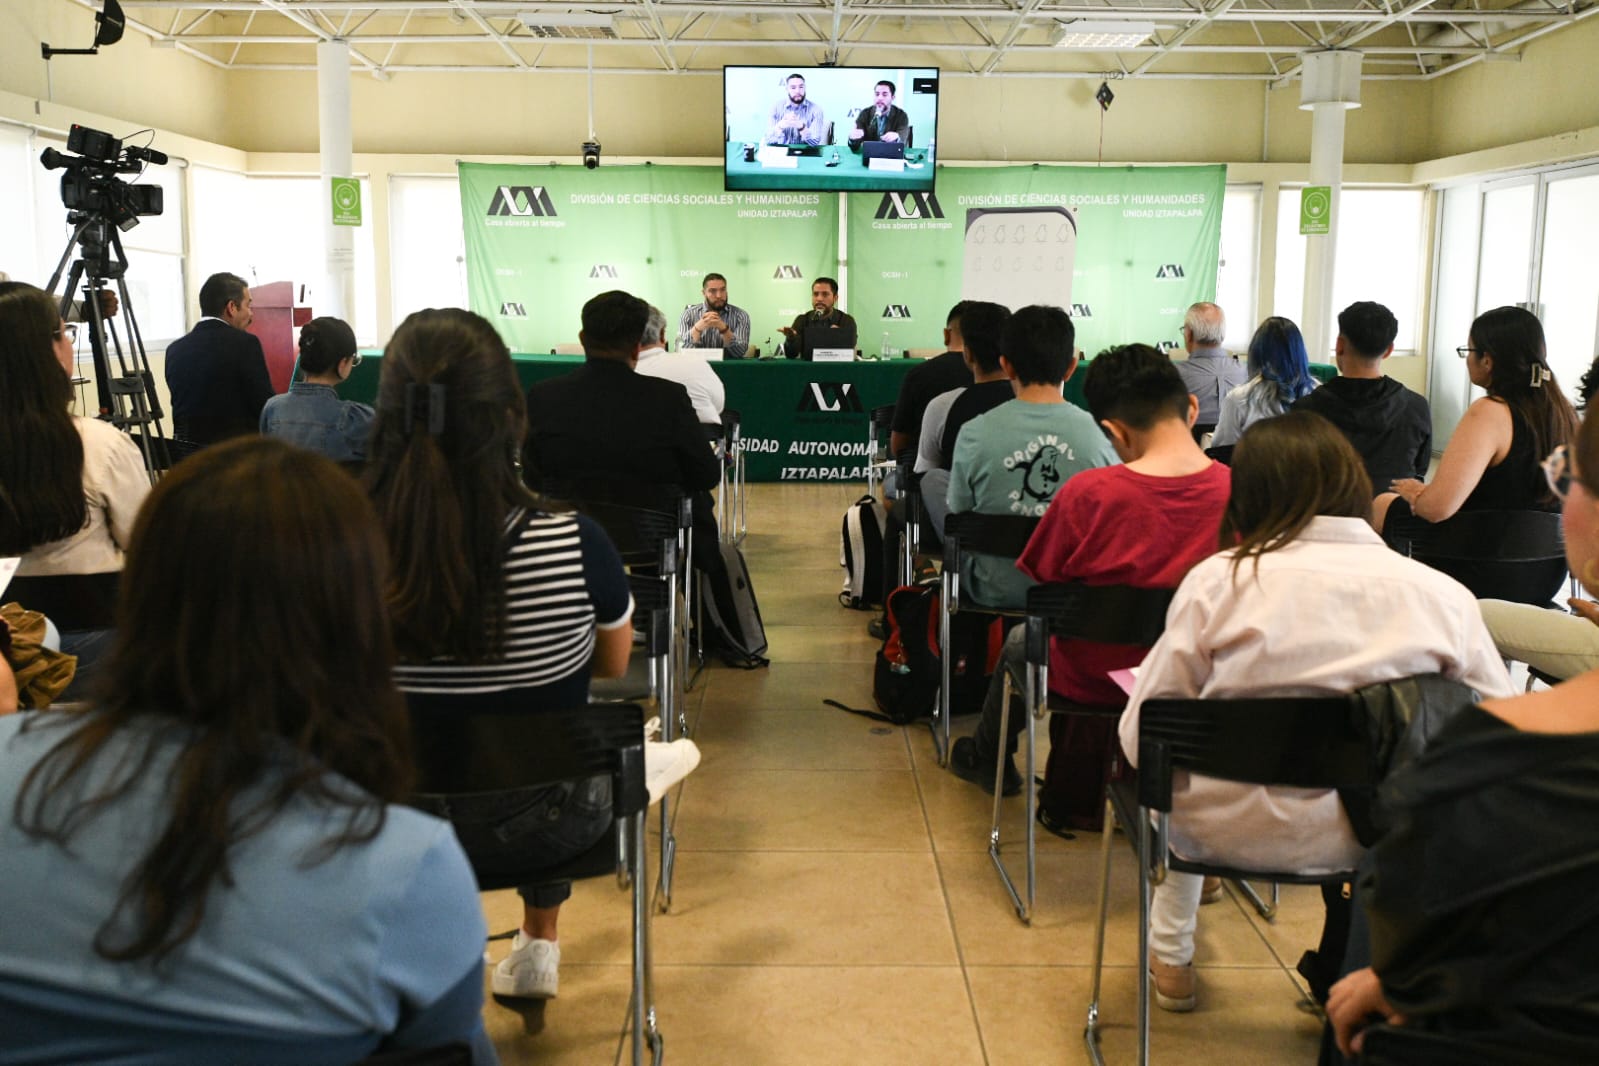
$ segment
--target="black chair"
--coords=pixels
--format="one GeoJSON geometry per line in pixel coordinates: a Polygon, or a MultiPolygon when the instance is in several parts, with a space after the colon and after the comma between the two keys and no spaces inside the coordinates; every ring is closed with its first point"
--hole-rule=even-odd
{"type": "Polygon", "coordinates": [[[1375,1025],[1366,1030],[1361,1054],[1357,1061],[1362,1066],[1569,1066],[1577,1060],[1569,1056],[1553,1056],[1535,1051],[1523,1045],[1512,1048],[1488,1044],[1473,1034],[1457,1035],[1430,1031],[1418,1026],[1401,1026],[1375,1025]]]}
{"type": "Polygon", "coordinates": [[[1206,434],[1213,433],[1216,427],[1216,423],[1196,423],[1191,427],[1191,431],[1194,441],[1198,444],[1203,445],[1203,439],[1206,434]]]}
{"type": "Polygon", "coordinates": [[[874,408],[870,411],[868,427],[866,494],[874,494],[885,479],[887,469],[893,465],[893,458],[889,452],[891,428],[896,405],[890,404],[874,408]]]}
{"type": "Polygon", "coordinates": [[[1236,445],[1222,445],[1205,448],[1205,453],[1208,457],[1224,465],[1230,466],[1236,445]]]}
{"type": "Polygon", "coordinates": [[[80,631],[114,628],[115,610],[121,575],[120,571],[99,573],[27,576],[14,577],[5,591],[5,600],[18,602],[27,609],[43,614],[62,631],[80,631]]]}
{"type": "Polygon", "coordinates": [[[922,528],[927,519],[921,496],[919,477],[914,471],[915,453],[908,453],[894,457],[898,470],[899,495],[895,513],[902,526],[900,535],[897,573],[900,585],[911,585],[915,579],[915,558],[920,553],[922,528]]]}
{"type": "Polygon", "coordinates": [[[584,854],[555,867],[485,866],[473,863],[480,891],[493,891],[530,883],[566,881],[615,874],[623,888],[631,888],[633,973],[630,1012],[633,1066],[642,1066],[646,1042],[654,1062],[660,1062],[664,1043],[656,1025],[652,986],[648,904],[642,884],[647,873],[645,816],[649,803],[645,772],[642,710],[635,705],[592,705],[567,711],[530,712],[516,706],[516,692],[477,694],[407,694],[417,772],[417,800],[433,801],[540,787],[597,776],[611,777],[614,822],[604,837],[584,854]]]}
{"type": "Polygon", "coordinates": [[[728,408],[722,412],[722,463],[721,480],[718,495],[718,513],[721,539],[724,543],[741,544],[747,535],[747,510],[745,458],[740,411],[728,408]]]}
{"type": "Polygon", "coordinates": [[[981,603],[963,593],[961,571],[968,555],[994,556],[1014,562],[1022,553],[1039,523],[1038,516],[998,515],[964,512],[946,515],[943,532],[943,561],[941,579],[939,706],[936,719],[931,723],[939,765],[947,765],[950,747],[952,707],[951,636],[956,617],[962,613],[1017,618],[1025,616],[1025,608],[981,603]]]}
{"type": "MultiPolygon", "coordinates": [[[[1037,585],[1028,591],[1026,618],[1024,705],[1027,709],[1026,728],[1025,810],[1026,898],[1022,898],[1001,857],[1000,821],[1004,759],[998,760],[988,852],[1021,922],[1029,925],[1036,899],[1036,820],[1038,804],[1036,772],[1036,721],[1049,713],[1118,716],[1124,705],[1093,707],[1071,702],[1050,692],[1048,679],[1050,637],[1139,646],[1153,645],[1164,631],[1166,614],[1174,594],[1174,589],[1070,583],[1037,585]]],[[[1012,679],[1008,670],[1002,680],[1000,738],[1008,737],[1012,679]]]]}
{"type": "Polygon", "coordinates": [[[470,1048],[466,1044],[454,1043],[430,1048],[376,1053],[361,1060],[353,1066],[474,1066],[470,1048]]]}
{"type": "Polygon", "coordinates": [[[1173,805],[1173,776],[1177,770],[1250,785],[1326,789],[1365,789],[1376,785],[1375,761],[1355,696],[1222,699],[1150,699],[1141,705],[1137,778],[1112,781],[1105,820],[1093,984],[1084,1037],[1090,1057],[1099,1066],[1105,1066],[1099,1043],[1099,1006],[1108,902],[1112,829],[1119,822],[1133,847],[1139,866],[1138,1019],[1138,1063],[1149,1063],[1149,922],[1152,887],[1162,882],[1169,870],[1239,880],[1249,878],[1301,884],[1343,883],[1354,876],[1353,869],[1309,876],[1296,870],[1248,870],[1181,859],[1169,850],[1168,821],[1173,805]]]}
{"type": "Polygon", "coordinates": [[[1456,578],[1480,599],[1491,598],[1548,607],[1567,576],[1560,513],[1532,510],[1463,511],[1435,524],[1413,516],[1398,517],[1387,523],[1383,538],[1396,550],[1456,578]]]}

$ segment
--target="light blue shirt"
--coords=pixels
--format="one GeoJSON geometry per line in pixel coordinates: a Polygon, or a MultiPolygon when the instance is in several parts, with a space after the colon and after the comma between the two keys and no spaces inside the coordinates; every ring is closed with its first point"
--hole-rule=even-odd
{"type": "MultiPolygon", "coordinates": [[[[299,794],[260,831],[235,843],[227,855],[231,883],[210,886],[200,927],[162,963],[106,961],[93,948],[96,933],[115,911],[125,879],[169,820],[168,791],[183,727],[150,722],[122,730],[87,772],[88,788],[101,786],[119,761],[152,743],[151,761],[127,792],[80,823],[67,847],[23,834],[12,813],[23,778],[61,734],[58,712],[28,712],[0,719],[0,1019],[0,1064],[64,1061],[169,1064],[209,1061],[217,1046],[228,1046],[227,1062],[349,1063],[418,1014],[432,1014],[427,1042],[470,1041],[481,1064],[495,1061],[481,1027],[483,920],[474,876],[448,824],[414,810],[390,805],[382,830],[368,842],[343,845],[318,862],[320,845],[343,828],[348,811],[299,794]]],[[[125,942],[126,919],[111,925],[111,942],[125,942]]]]}
{"type": "MultiPolygon", "coordinates": [[[[1085,469],[1113,465],[1120,461],[1094,418],[1071,403],[1041,404],[1012,399],[969,421],[961,429],[956,442],[947,495],[950,514],[972,511],[999,515],[1042,516],[1058,490],[1073,474],[1085,469]]],[[[995,606],[1022,606],[1033,581],[1015,567],[1014,560],[972,554],[967,576],[975,600],[995,606]]]]}
{"type": "Polygon", "coordinates": [[[329,385],[299,382],[291,385],[289,392],[270,398],[263,408],[260,421],[261,432],[326,456],[336,462],[359,461],[366,459],[374,412],[372,407],[358,402],[341,400],[335,388],[329,385]]]}

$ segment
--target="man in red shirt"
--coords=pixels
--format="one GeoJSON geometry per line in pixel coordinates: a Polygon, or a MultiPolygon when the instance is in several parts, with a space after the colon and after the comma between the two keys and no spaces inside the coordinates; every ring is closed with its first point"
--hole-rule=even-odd
{"type": "MultiPolygon", "coordinates": [[[[1106,350],[1088,365],[1083,392],[1090,413],[1105,430],[1123,463],[1075,473],[1057,492],[1016,566],[1042,584],[1081,581],[1091,584],[1173,589],[1195,563],[1217,550],[1218,531],[1231,486],[1228,468],[1207,458],[1191,437],[1198,406],[1170,361],[1152,346],[1132,344],[1106,350]]],[[[1107,715],[1125,703],[1125,695],[1107,674],[1139,664],[1147,647],[1053,640],[1048,674],[1051,691],[1065,699],[1107,712],[1106,744],[1114,734],[1116,719],[1107,715]]],[[[1040,819],[1048,826],[1099,829],[1103,808],[1102,781],[1073,781],[1063,772],[1072,743],[1068,724],[1079,716],[1051,717],[1051,752],[1040,797],[1040,819]]],[[[993,787],[995,761],[1001,748],[999,725],[1002,676],[997,670],[975,736],[955,741],[949,763],[956,774],[986,789],[993,787]]],[[[1003,748],[1006,755],[1005,794],[1019,793],[1022,783],[1012,760],[1026,713],[1013,707],[1003,748]]],[[[1023,627],[1017,626],[1007,640],[1002,664],[1019,678],[1023,661],[1023,627]]]]}

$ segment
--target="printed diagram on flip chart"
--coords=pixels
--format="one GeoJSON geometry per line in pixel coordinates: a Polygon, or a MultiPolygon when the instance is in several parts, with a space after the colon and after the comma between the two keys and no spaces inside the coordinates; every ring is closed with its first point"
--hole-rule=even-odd
{"type": "Polygon", "coordinates": [[[1054,206],[1018,208],[972,208],[967,211],[961,296],[966,299],[993,301],[1014,309],[1036,303],[1070,308],[1077,233],[1076,218],[1066,207],[1054,206]]]}

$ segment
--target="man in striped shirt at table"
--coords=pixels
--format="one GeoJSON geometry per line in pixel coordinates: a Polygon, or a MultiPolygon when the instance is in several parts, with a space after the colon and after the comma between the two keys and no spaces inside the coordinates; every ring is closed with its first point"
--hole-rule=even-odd
{"type": "Polygon", "coordinates": [[[746,311],[728,303],[727,281],[723,275],[714,272],[706,275],[702,285],[703,302],[686,306],[680,318],[677,348],[681,351],[691,349],[722,349],[722,357],[729,359],[744,359],[749,351],[750,320],[746,311]]]}

